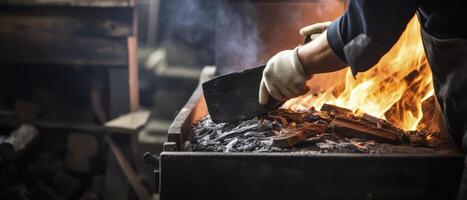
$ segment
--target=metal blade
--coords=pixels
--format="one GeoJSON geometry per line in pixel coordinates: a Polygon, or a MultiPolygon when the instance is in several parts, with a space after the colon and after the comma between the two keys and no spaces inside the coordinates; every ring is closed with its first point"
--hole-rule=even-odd
{"type": "Polygon", "coordinates": [[[279,108],[284,102],[278,101],[271,97],[268,105],[264,106],[259,104],[258,99],[259,87],[265,65],[243,71],[220,76],[206,82],[202,86],[209,113],[213,121],[217,123],[222,122],[229,122],[247,119],[259,115],[264,114],[272,110],[279,108]]]}

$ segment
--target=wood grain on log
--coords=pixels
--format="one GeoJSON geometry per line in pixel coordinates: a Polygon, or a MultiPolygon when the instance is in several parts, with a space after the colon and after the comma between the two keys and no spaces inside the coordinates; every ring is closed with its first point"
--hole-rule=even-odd
{"type": "Polygon", "coordinates": [[[336,117],[330,124],[330,126],[333,131],[334,132],[342,134],[346,136],[351,137],[374,140],[380,142],[399,143],[399,135],[392,131],[382,128],[374,127],[370,125],[354,120],[347,118],[340,117],[336,117]]]}
{"type": "Polygon", "coordinates": [[[303,127],[295,129],[284,129],[283,135],[275,136],[273,138],[273,145],[281,148],[286,147],[294,146],[295,145],[305,141],[308,138],[324,132],[329,127],[326,125],[320,124],[306,123],[303,127]]]}
{"type": "Polygon", "coordinates": [[[323,105],[320,110],[321,111],[326,111],[332,113],[336,115],[341,115],[352,114],[352,111],[346,108],[339,107],[335,105],[327,104],[323,104],[323,105]]]}
{"type": "Polygon", "coordinates": [[[23,124],[17,129],[7,138],[0,145],[0,151],[4,158],[8,160],[12,160],[16,158],[22,153],[29,147],[30,147],[33,142],[37,137],[38,139],[39,134],[38,130],[34,127],[30,125],[23,124]]]}

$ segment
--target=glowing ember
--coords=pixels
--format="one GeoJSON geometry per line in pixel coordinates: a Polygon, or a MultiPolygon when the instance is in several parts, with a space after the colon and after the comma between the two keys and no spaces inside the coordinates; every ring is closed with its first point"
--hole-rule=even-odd
{"type": "MultiPolygon", "coordinates": [[[[345,79],[339,72],[331,76],[332,80],[344,79],[346,81],[339,85],[332,87],[326,88],[321,92],[311,91],[307,94],[290,100],[285,103],[283,107],[295,110],[307,109],[313,107],[319,109],[325,103],[332,104],[350,109],[357,114],[366,113],[381,118],[386,119],[395,125],[407,131],[412,130],[416,130],[419,123],[423,116],[422,109],[422,102],[430,97],[434,94],[433,89],[431,71],[425,55],[420,34],[420,26],[415,16],[410,22],[398,41],[388,53],[372,68],[364,73],[360,73],[354,78],[349,68],[346,69],[345,79]]],[[[308,82],[310,87],[321,83],[314,78],[308,82]]]]}

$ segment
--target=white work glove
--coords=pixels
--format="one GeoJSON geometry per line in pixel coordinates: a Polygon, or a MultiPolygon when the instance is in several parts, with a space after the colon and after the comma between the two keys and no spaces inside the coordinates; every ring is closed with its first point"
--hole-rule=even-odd
{"type": "Polygon", "coordinates": [[[310,77],[306,74],[298,57],[298,47],[293,50],[286,50],[278,53],[269,60],[263,72],[263,76],[261,81],[259,93],[259,103],[263,105],[267,104],[269,100],[269,96],[271,96],[278,100],[283,101],[287,100],[291,98],[305,94],[307,91],[306,86],[306,82],[310,77]]]}
{"type": "Polygon", "coordinates": [[[332,23],[329,21],[327,22],[323,22],[314,24],[301,28],[299,32],[301,36],[306,37],[308,37],[309,36],[311,40],[313,40],[319,36],[322,33],[327,30],[328,26],[332,23]]]}
{"type": "MultiPolygon", "coordinates": [[[[267,105],[270,96],[271,96],[280,101],[285,101],[291,98],[305,94],[307,92],[306,83],[307,80],[312,78],[312,76],[307,75],[298,57],[298,47],[293,50],[288,50],[280,52],[271,58],[268,62],[263,74],[259,92],[259,103],[263,105],[267,105]]],[[[328,21],[314,24],[304,27],[299,32],[302,37],[309,37],[312,41],[325,31],[326,31],[331,22],[328,21]]]]}

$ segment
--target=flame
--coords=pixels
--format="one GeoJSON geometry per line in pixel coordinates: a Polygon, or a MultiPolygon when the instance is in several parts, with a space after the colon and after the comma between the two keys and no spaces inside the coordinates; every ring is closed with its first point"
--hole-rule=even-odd
{"type": "MultiPolygon", "coordinates": [[[[346,79],[343,83],[333,87],[327,88],[323,91],[319,93],[313,91],[299,97],[290,100],[285,103],[283,107],[298,111],[314,107],[320,109],[324,103],[331,104],[350,109],[356,114],[366,113],[387,120],[397,126],[407,131],[412,130],[416,130],[423,116],[422,107],[422,102],[430,97],[434,94],[431,71],[425,55],[420,34],[420,26],[415,16],[409,23],[401,36],[395,45],[380,60],[374,67],[364,73],[360,73],[354,78],[349,68],[346,69],[345,77],[339,76],[337,72],[332,79],[342,78],[346,79]]],[[[307,84],[311,86],[318,84],[313,77],[307,84]]]]}

